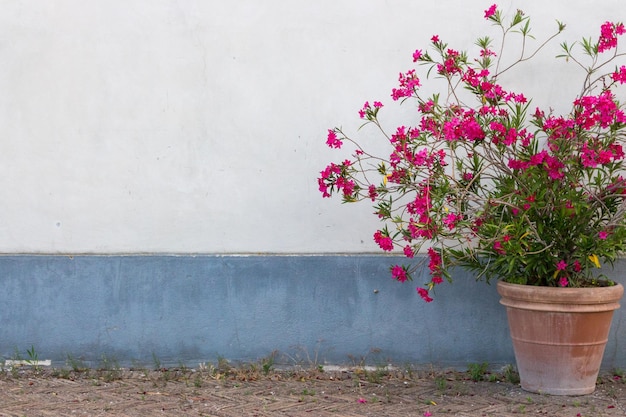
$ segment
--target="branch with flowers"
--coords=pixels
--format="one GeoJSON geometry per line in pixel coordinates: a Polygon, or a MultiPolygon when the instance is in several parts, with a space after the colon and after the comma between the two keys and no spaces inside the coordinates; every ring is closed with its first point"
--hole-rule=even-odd
{"type": "Polygon", "coordinates": [[[560,57],[578,66],[586,74],[579,94],[573,99],[570,113],[561,116],[535,107],[522,93],[509,90],[499,82],[500,76],[530,60],[566,28],[558,20],[555,34],[531,49],[531,20],[519,9],[506,24],[496,4],[485,10],[484,17],[501,31],[497,50],[491,37],[478,38],[476,58],[470,60],[468,52],[452,49],[437,36],[431,37],[431,51],[415,50],[412,61],[425,68],[426,76],[420,76],[415,68],[401,74],[390,98],[404,105],[416,105],[417,124],[398,127],[389,135],[378,118],[384,107],[380,101],[366,102],[358,114],[389,146],[389,155],[376,155],[339,128],[328,129],[327,145],[338,150],[348,143],[356,149],[349,159],[328,165],[317,180],[323,197],[340,196],[344,202],[370,201],[382,225],[372,236],[383,252],[402,251],[408,263],[390,267],[392,277],[400,282],[411,281],[421,265],[414,257],[422,253],[430,271],[430,280],[416,290],[429,303],[435,286],[451,278],[454,266],[474,270],[477,279],[498,279],[526,285],[573,287],[613,285],[598,269],[605,263],[611,264],[626,247],[626,186],[623,144],[625,137],[626,115],[616,95],[617,87],[626,82],[626,66],[615,63],[625,56],[618,49],[618,38],[626,31],[622,23],[605,22],[596,41],[586,39],[572,44],[562,43],[560,57]],[[514,60],[506,66],[503,57],[511,55],[506,48],[510,36],[522,37],[514,60]],[[427,97],[421,95],[423,81],[440,86],[440,92],[427,97]]]}

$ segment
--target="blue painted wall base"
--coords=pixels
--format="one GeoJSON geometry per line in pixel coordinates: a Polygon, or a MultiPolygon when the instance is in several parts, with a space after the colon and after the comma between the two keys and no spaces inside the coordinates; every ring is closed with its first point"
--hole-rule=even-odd
{"type": "MultiPolygon", "coordinates": [[[[443,283],[438,289],[433,303],[425,304],[415,292],[415,283],[401,284],[390,279],[388,268],[391,263],[403,260],[381,255],[311,256],[163,256],[91,256],[13,255],[0,257],[0,355],[9,360],[34,346],[40,359],[52,359],[55,366],[63,366],[68,356],[96,366],[103,356],[124,366],[142,364],[150,366],[156,358],[163,365],[185,364],[191,366],[221,358],[237,361],[255,361],[277,350],[279,360],[286,364],[348,364],[365,358],[370,363],[410,364],[465,368],[468,363],[487,362],[492,365],[515,363],[504,308],[499,304],[495,286],[476,282],[469,273],[458,271],[454,284],[443,283]]],[[[626,368],[626,307],[616,311],[603,364],[604,368],[626,368]]],[[[609,276],[624,284],[626,262],[621,261],[609,276]]]]}

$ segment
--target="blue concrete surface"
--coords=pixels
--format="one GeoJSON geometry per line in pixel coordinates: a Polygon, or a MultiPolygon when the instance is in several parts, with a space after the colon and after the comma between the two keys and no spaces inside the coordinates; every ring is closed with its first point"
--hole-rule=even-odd
{"type": "MultiPolygon", "coordinates": [[[[415,292],[416,283],[401,284],[390,279],[388,269],[394,258],[380,255],[312,256],[261,255],[257,256],[92,256],[13,255],[0,257],[0,354],[6,359],[15,358],[17,349],[23,357],[33,345],[40,359],[52,359],[54,365],[63,365],[68,356],[96,366],[103,357],[123,365],[142,364],[150,366],[156,357],[163,365],[193,365],[222,358],[238,361],[255,361],[278,350],[280,361],[286,364],[349,364],[364,358],[370,363],[390,362],[399,365],[408,364],[463,368],[473,362],[487,362],[494,365],[514,362],[505,314],[494,285],[479,284],[467,273],[457,272],[454,284],[445,283],[437,290],[434,303],[424,304],[415,292]]],[[[603,368],[626,368],[626,306],[616,312],[603,368]]],[[[624,284],[626,262],[619,262],[611,276],[624,284]]]]}

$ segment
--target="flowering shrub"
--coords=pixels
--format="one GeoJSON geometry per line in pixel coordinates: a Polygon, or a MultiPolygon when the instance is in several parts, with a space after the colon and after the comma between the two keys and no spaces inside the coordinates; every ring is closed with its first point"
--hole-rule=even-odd
{"type": "Polygon", "coordinates": [[[451,267],[460,266],[474,270],[478,280],[495,278],[519,284],[570,287],[612,285],[597,269],[603,263],[612,263],[624,249],[626,240],[626,180],[623,175],[626,116],[613,90],[626,81],[626,66],[612,63],[625,54],[618,52],[618,38],[626,31],[623,24],[608,22],[602,25],[598,41],[584,39],[573,44],[562,43],[560,57],[581,68],[586,75],[579,95],[573,100],[570,113],[562,115],[532,107],[523,93],[509,90],[498,81],[502,74],[529,60],[564,30],[565,25],[557,21],[556,33],[531,51],[525,50],[530,40],[530,18],[518,10],[506,25],[495,4],[483,16],[502,32],[497,50],[489,37],[479,38],[477,56],[471,60],[468,53],[452,49],[437,36],[431,37],[431,51],[415,50],[412,60],[427,68],[424,78],[414,68],[399,75],[399,85],[391,91],[392,100],[416,105],[416,125],[396,127],[394,134],[386,134],[378,117],[385,107],[378,101],[365,103],[359,114],[361,119],[378,130],[390,147],[388,157],[375,155],[338,128],[328,130],[327,145],[338,149],[349,143],[356,147],[351,159],[328,165],[318,178],[319,188],[325,198],[337,193],[346,202],[371,201],[383,225],[372,236],[383,251],[401,251],[407,258],[407,265],[395,265],[390,268],[392,277],[400,282],[410,281],[419,265],[410,259],[422,252],[430,272],[430,281],[416,289],[424,300],[432,302],[431,291],[445,279],[451,280],[451,267]],[[522,38],[516,60],[506,67],[502,58],[507,38],[513,34],[522,38]],[[440,93],[425,98],[420,91],[426,81],[443,85],[440,93]]]}

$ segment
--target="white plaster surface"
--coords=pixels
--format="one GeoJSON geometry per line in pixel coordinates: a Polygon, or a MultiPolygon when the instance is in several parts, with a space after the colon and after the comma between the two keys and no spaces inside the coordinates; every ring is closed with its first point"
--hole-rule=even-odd
{"type": "MultiPolygon", "coordinates": [[[[337,201],[320,198],[315,178],[328,162],[345,157],[324,147],[326,129],[339,125],[354,132],[360,123],[356,113],[365,100],[380,100],[393,107],[389,95],[399,72],[412,68],[411,52],[426,45],[434,33],[457,49],[470,48],[474,39],[491,29],[482,17],[490,1],[342,0],[297,1],[291,0],[180,0],[2,0],[0,10],[0,252],[57,253],[113,253],[364,252],[376,250],[370,239],[377,225],[369,207],[343,206],[337,201]]],[[[534,17],[537,37],[553,29],[557,18],[569,24],[562,40],[598,35],[601,22],[626,20],[623,1],[558,0],[549,2],[509,1],[499,3],[506,12],[521,8],[534,17]]],[[[564,109],[576,89],[562,82],[571,80],[570,67],[553,59],[559,48],[557,43],[530,68],[512,78],[537,102],[564,109]]]]}

